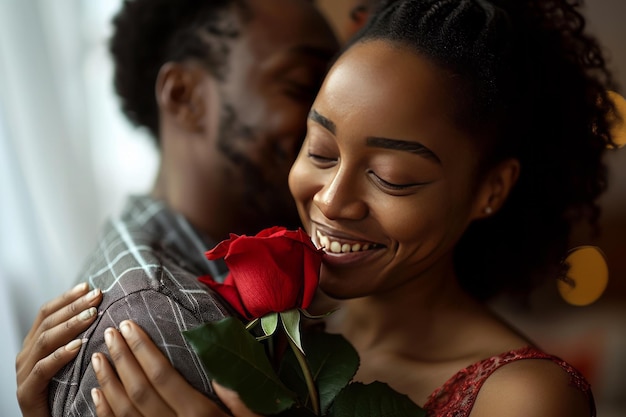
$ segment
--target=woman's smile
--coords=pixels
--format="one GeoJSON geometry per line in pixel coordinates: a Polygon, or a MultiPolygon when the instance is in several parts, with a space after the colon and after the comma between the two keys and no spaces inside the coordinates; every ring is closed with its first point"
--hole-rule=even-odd
{"type": "Polygon", "coordinates": [[[313,236],[312,240],[317,247],[323,249],[325,253],[324,259],[324,263],[330,266],[342,266],[354,263],[362,263],[370,259],[374,256],[382,254],[382,249],[386,249],[385,245],[355,236],[353,236],[349,233],[341,232],[314,224],[312,232],[313,236]]]}

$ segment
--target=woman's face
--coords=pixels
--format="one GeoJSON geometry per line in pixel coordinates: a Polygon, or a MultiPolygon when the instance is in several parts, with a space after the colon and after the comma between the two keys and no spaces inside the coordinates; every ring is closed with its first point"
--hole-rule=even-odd
{"type": "Polygon", "coordinates": [[[327,76],[309,115],[307,136],[288,179],[304,226],[318,246],[325,247],[326,254],[319,286],[329,295],[339,298],[350,298],[382,293],[401,286],[428,271],[452,271],[452,249],[468,225],[482,210],[474,196],[477,189],[474,173],[477,155],[470,138],[452,124],[451,110],[454,99],[440,70],[427,60],[407,50],[382,41],[372,41],[354,45],[340,57],[327,76]]]}

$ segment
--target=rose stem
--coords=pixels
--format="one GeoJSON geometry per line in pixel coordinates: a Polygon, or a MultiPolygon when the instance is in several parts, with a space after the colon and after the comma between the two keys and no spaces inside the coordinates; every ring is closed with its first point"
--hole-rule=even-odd
{"type": "Polygon", "coordinates": [[[320,409],[318,395],[312,375],[308,364],[304,355],[291,339],[290,337],[287,337],[290,346],[295,355],[302,370],[304,375],[314,413],[318,416],[320,415],[320,409]]]}
{"type": "Polygon", "coordinates": [[[245,327],[246,330],[250,330],[252,328],[258,323],[260,319],[258,318],[256,318],[254,319],[248,323],[245,327]]]}

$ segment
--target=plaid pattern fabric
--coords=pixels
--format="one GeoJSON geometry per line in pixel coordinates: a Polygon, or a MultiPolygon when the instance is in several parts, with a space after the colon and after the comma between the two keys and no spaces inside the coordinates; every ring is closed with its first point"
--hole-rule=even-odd
{"type": "Polygon", "coordinates": [[[131,198],[120,218],[110,220],[106,225],[95,250],[88,259],[84,272],[80,274],[80,281],[88,281],[92,287],[102,288],[104,295],[97,319],[82,336],[88,340],[82,347],[76,359],[61,370],[51,382],[49,396],[52,416],[96,416],[90,393],[92,388],[98,386],[90,360],[92,353],[99,351],[109,355],[104,340],[104,331],[109,327],[117,327],[122,320],[131,319],[140,325],[187,380],[197,389],[213,397],[210,384],[198,358],[185,341],[180,331],[196,327],[204,322],[218,320],[231,314],[210,289],[197,281],[198,276],[208,274],[217,277],[225,275],[227,269],[223,263],[207,261],[203,253],[214,245],[211,241],[202,238],[182,216],[172,212],[161,202],[144,196],[131,198]]]}

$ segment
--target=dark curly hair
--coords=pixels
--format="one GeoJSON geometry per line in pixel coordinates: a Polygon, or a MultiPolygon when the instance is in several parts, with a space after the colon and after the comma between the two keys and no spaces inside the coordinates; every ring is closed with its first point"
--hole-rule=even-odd
{"type": "Polygon", "coordinates": [[[407,47],[434,61],[447,73],[455,96],[454,120],[475,137],[481,153],[477,175],[478,180],[499,162],[512,157],[520,160],[521,170],[519,179],[501,210],[489,218],[472,223],[455,249],[455,267],[462,287],[477,298],[483,300],[504,292],[527,294],[534,284],[547,277],[557,278],[563,272],[562,261],[568,250],[570,231],[575,222],[585,219],[596,228],[599,214],[597,199],[607,186],[607,171],[602,159],[606,147],[615,146],[610,133],[610,120],[614,110],[606,90],[617,90],[597,40],[586,32],[580,0],[403,0],[385,2],[351,43],[380,39],[407,47]]]}
{"type": "Polygon", "coordinates": [[[228,41],[239,36],[239,17],[247,20],[250,16],[244,0],[125,0],[122,7],[112,21],[114,31],[109,46],[114,64],[114,85],[121,102],[122,111],[134,125],[147,128],[159,145],[159,118],[154,88],[159,70],[167,62],[181,62],[191,59],[203,63],[209,72],[219,78],[223,78],[229,50],[228,41]]]}

